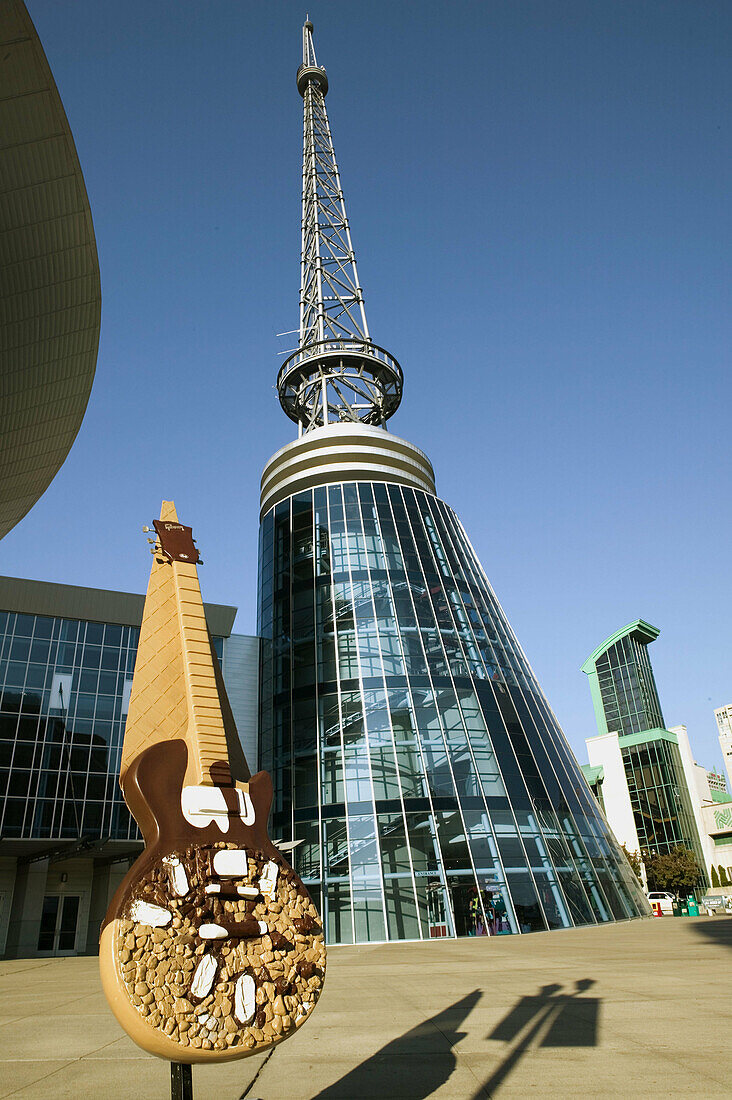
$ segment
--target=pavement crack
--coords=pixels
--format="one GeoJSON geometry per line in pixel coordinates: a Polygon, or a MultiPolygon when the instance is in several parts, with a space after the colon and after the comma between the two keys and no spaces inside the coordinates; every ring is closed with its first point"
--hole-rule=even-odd
{"type": "Polygon", "coordinates": [[[245,1100],[249,1095],[254,1085],[260,1076],[264,1068],[274,1053],[275,1053],[276,1047],[272,1047],[263,1060],[254,1076],[245,1090],[240,1096],[240,1100],[245,1100]]]}

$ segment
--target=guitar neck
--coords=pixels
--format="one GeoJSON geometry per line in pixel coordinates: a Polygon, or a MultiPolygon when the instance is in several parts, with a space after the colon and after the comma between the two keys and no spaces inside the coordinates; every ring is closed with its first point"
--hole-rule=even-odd
{"type": "Polygon", "coordinates": [[[190,753],[194,756],[197,783],[204,785],[211,782],[227,784],[231,783],[226,735],[213,661],[212,648],[195,565],[173,562],[172,567],[175,579],[180,633],[189,712],[189,721],[186,739],[190,753]]]}
{"type": "MultiPolygon", "coordinates": [[[[185,739],[188,751],[185,785],[228,785],[232,784],[225,722],[208,628],[195,563],[171,559],[156,544],[146,599],[124,740],[120,779],[122,784],[127,769],[140,752],[162,740],[185,739]]],[[[177,525],[177,516],[173,502],[163,502],[160,520],[177,525]]]]}

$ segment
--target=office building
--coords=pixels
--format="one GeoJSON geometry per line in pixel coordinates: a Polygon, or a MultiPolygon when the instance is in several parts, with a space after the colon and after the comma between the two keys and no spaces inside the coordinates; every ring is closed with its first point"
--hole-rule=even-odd
{"type": "MultiPolygon", "coordinates": [[[[139,595],[0,577],[0,868],[0,953],[8,956],[95,953],[100,921],[114,890],[142,848],[137,827],[123,801],[118,781],[123,731],[128,706],[144,599],[139,595]]],[[[256,769],[258,639],[231,634],[236,608],[207,604],[207,618],[223,668],[229,698],[251,769],[256,769]]]]}
{"type": "Polygon", "coordinates": [[[719,732],[719,740],[721,749],[730,787],[732,790],[732,703],[714,710],[714,714],[719,732]]]}
{"type": "Polygon", "coordinates": [[[728,793],[727,781],[724,775],[713,769],[713,771],[707,773],[707,780],[710,790],[716,791],[722,793],[728,793]]]}
{"type": "Polygon", "coordinates": [[[259,631],[263,640],[261,691],[261,762],[275,781],[274,833],[293,838],[295,865],[321,909],[329,943],[343,943],[534,931],[647,915],[648,906],[604,820],[455,512],[436,495],[433,467],[424,452],[386,429],[401,400],[402,370],[392,355],[371,341],[326,110],[327,74],[315,59],[311,23],[305,23],[297,85],[304,102],[302,279],[299,348],[282,366],[277,385],[283,410],[298,425],[298,438],[271,457],[262,477],[259,601],[259,631]]]}
{"type": "Polygon", "coordinates": [[[693,851],[701,868],[708,869],[710,863],[703,806],[711,797],[706,771],[694,761],[685,725],[666,728],[647,646],[659,636],[659,629],[640,619],[615,632],[598,647],[581,667],[588,676],[599,735],[586,740],[589,764],[584,773],[599,798],[617,839],[632,852],[642,850],[666,852],[680,845],[693,851]]]}

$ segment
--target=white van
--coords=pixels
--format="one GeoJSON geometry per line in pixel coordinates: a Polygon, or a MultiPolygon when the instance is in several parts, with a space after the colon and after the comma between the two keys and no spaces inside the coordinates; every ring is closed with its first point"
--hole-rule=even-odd
{"type": "Polygon", "coordinates": [[[667,892],[652,892],[647,895],[649,902],[654,911],[660,903],[662,915],[672,915],[673,908],[673,904],[675,900],[675,896],[671,893],[667,892]]]}

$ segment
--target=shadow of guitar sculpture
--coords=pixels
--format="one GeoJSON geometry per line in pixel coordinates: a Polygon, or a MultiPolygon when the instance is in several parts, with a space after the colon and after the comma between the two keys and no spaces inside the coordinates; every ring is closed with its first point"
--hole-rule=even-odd
{"type": "Polygon", "coordinates": [[[101,930],[100,961],[103,990],[119,1022],[137,1044],[154,1055],[176,1062],[218,1062],[258,1053],[294,1033],[311,1014],[323,986],[326,953],[319,918],[305,887],[270,841],[266,826],[272,799],[272,781],[266,772],[249,776],[206,623],[196,569],[199,558],[189,528],[178,523],[173,502],[164,502],[156,529],[154,560],[146,599],[123,748],[120,781],[126,801],[144,836],[145,848],[115,893],[101,930]]]}

